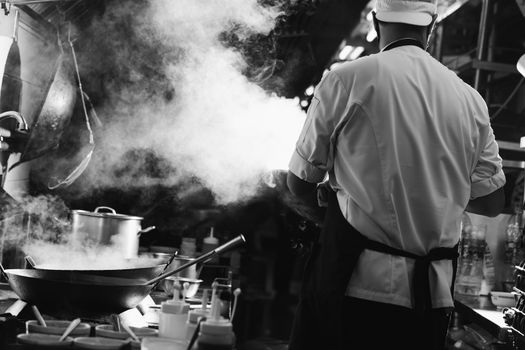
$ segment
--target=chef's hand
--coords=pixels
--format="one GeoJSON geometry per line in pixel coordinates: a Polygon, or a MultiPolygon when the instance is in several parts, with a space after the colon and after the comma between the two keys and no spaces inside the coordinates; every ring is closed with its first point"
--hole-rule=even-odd
{"type": "Polygon", "coordinates": [[[0,151],[4,151],[8,150],[11,152],[21,152],[27,140],[28,136],[28,131],[13,131],[0,127],[0,151]]]}
{"type": "Polygon", "coordinates": [[[328,197],[329,191],[333,191],[332,190],[328,181],[324,181],[326,182],[320,183],[317,187],[317,198],[318,206],[321,207],[327,207],[328,205],[328,197]]]}
{"type": "Polygon", "coordinates": [[[0,127],[0,151],[4,151],[9,149],[9,144],[6,139],[7,138],[11,136],[11,132],[8,130],[0,127]]]}

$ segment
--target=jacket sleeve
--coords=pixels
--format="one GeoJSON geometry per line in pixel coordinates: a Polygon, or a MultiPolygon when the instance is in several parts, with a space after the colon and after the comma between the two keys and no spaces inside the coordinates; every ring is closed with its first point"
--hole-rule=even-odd
{"type": "Polygon", "coordinates": [[[322,80],[317,87],[308,110],[306,120],[289,163],[289,170],[304,181],[315,183],[322,182],[326,175],[333,165],[335,135],[334,131],[338,121],[342,118],[345,113],[349,97],[346,89],[335,72],[329,72],[322,80]]]}

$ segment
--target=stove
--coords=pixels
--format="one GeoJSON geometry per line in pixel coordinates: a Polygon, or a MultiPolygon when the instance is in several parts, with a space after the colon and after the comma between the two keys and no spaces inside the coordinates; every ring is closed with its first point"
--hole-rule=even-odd
{"type": "MultiPolygon", "coordinates": [[[[23,344],[17,343],[17,334],[26,333],[26,321],[37,319],[30,305],[16,297],[10,289],[8,285],[0,284],[0,349],[5,350],[33,350],[33,347],[23,344]]],[[[124,311],[118,315],[120,322],[135,327],[145,327],[158,329],[158,321],[159,303],[169,298],[166,293],[154,291],[135,308],[124,311]]],[[[101,316],[81,317],[82,322],[87,323],[91,326],[91,336],[94,335],[95,326],[102,324],[113,324],[114,320],[111,315],[99,315],[101,316]]],[[[44,320],[71,320],[77,317],[76,315],[71,315],[67,318],[57,318],[43,313],[44,320]]],[[[128,349],[124,346],[123,350],[128,349]]]]}

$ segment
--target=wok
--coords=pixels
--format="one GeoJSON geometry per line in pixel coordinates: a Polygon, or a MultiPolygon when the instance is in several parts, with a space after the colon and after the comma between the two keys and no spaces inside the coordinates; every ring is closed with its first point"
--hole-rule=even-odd
{"type": "Polygon", "coordinates": [[[116,277],[132,279],[142,279],[149,280],[161,274],[167,266],[165,263],[151,266],[122,268],[118,269],[82,270],[78,269],[66,270],[55,268],[36,265],[31,268],[46,273],[48,273],[55,278],[59,277],[60,280],[74,280],[77,275],[88,275],[97,276],[116,277]]]}
{"type": "Polygon", "coordinates": [[[73,314],[77,317],[99,317],[103,315],[107,316],[114,313],[119,313],[135,307],[149,294],[158,282],[195,264],[207,261],[217,255],[233,249],[246,242],[242,234],[213,250],[202,255],[187,263],[149,280],[142,278],[135,279],[85,274],[64,274],[60,271],[46,271],[34,269],[4,269],[0,263],[0,268],[12,289],[20,299],[30,304],[37,305],[42,312],[55,317],[69,317],[73,314]]]}
{"type": "MultiPolygon", "coordinates": [[[[163,258],[153,259],[159,262],[153,265],[110,269],[69,269],[58,266],[40,265],[35,262],[30,256],[26,256],[27,266],[32,269],[34,269],[52,274],[51,276],[60,280],[67,280],[74,279],[78,274],[125,278],[136,279],[142,279],[149,280],[157,276],[166,271],[171,266],[175,268],[181,265],[179,261],[187,261],[190,259],[177,256],[177,252],[167,259],[163,258]],[[177,259],[177,264],[172,264],[175,259],[177,259]]],[[[127,261],[131,263],[136,259],[128,259],[127,261]]]]}

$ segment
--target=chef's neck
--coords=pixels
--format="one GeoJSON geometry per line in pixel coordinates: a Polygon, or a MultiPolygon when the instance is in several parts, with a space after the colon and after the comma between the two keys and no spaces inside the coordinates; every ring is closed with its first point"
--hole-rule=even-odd
{"type": "Polygon", "coordinates": [[[404,23],[392,23],[378,22],[379,30],[379,49],[381,50],[387,45],[395,41],[402,39],[409,38],[414,39],[420,42],[424,45],[426,45],[430,27],[426,27],[403,24],[404,23]]]}

